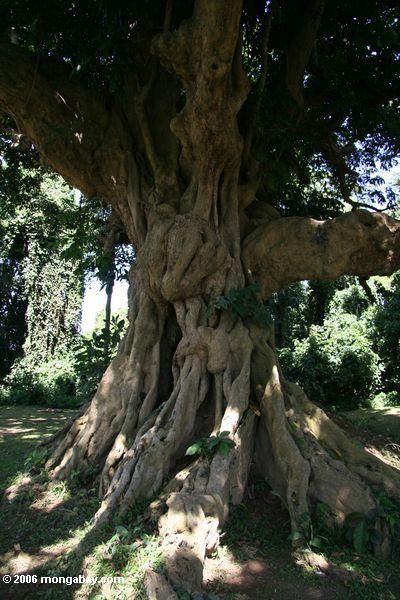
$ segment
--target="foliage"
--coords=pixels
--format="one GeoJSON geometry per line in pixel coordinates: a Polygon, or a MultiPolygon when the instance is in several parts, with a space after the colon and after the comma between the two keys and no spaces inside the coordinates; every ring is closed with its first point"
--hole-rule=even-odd
{"type": "MultiPolygon", "coordinates": [[[[22,151],[20,143],[11,143],[8,136],[0,137],[1,164],[0,173],[0,274],[2,281],[0,292],[0,342],[3,359],[0,369],[3,384],[0,390],[0,402],[41,404],[58,407],[75,404],[94,388],[99,379],[99,373],[114,350],[118,326],[114,321],[107,342],[110,346],[100,361],[95,345],[100,343],[97,332],[89,345],[88,340],[80,340],[79,332],[84,276],[95,275],[102,277],[103,285],[107,285],[112,268],[112,279],[126,277],[127,267],[133,261],[132,252],[122,244],[114,251],[112,265],[103,251],[102,240],[106,235],[110,209],[97,199],[78,200],[71,189],[60,178],[38,164],[36,153],[30,148],[22,151]],[[82,352],[78,361],[72,355],[77,346],[87,348],[87,368],[82,365],[82,352]]],[[[108,331],[102,333],[105,343],[108,331]]]]}
{"type": "Polygon", "coordinates": [[[304,544],[309,549],[317,551],[322,547],[323,543],[327,538],[323,536],[319,533],[319,528],[315,527],[312,519],[310,513],[305,512],[299,516],[299,524],[302,530],[292,532],[288,537],[295,545],[304,544]]]}
{"type": "Polygon", "coordinates": [[[47,456],[48,458],[48,453],[45,449],[35,448],[31,454],[27,457],[24,463],[24,467],[26,471],[32,474],[35,474],[41,471],[44,466],[47,456]]]}
{"type": "MultiPolygon", "coordinates": [[[[388,392],[394,392],[400,396],[400,274],[396,272],[385,285],[382,279],[377,279],[375,285],[377,298],[377,302],[369,316],[368,323],[370,336],[376,350],[383,362],[383,375],[385,384],[383,391],[388,392]]],[[[392,403],[395,396],[392,394],[389,405],[392,403]]]]}
{"type": "Polygon", "coordinates": [[[399,550],[398,545],[400,530],[400,504],[388,497],[384,492],[378,492],[375,497],[377,506],[366,513],[353,512],[346,517],[343,527],[339,527],[335,521],[330,506],[320,502],[315,505],[312,514],[306,512],[300,515],[299,522],[301,530],[290,534],[288,539],[302,545],[306,549],[325,552],[330,549],[335,549],[335,545],[342,546],[343,542],[350,545],[356,553],[361,554],[369,552],[374,552],[374,548],[385,540],[385,536],[389,535],[393,542],[391,548],[391,555],[394,559],[399,550]]]}
{"type": "Polygon", "coordinates": [[[11,372],[5,379],[3,384],[0,388],[0,404],[31,405],[41,405],[51,407],[64,408],[76,406],[79,402],[76,394],[77,380],[76,365],[72,354],[50,357],[45,361],[37,364],[21,359],[15,363],[11,372]]]}
{"type": "MultiPolygon", "coordinates": [[[[376,498],[377,502],[377,508],[370,510],[367,514],[359,513],[352,513],[347,516],[344,525],[344,533],[347,541],[352,544],[357,553],[362,553],[373,550],[375,544],[380,544],[384,538],[385,527],[392,540],[399,540],[400,530],[400,505],[383,493],[379,493],[376,498]]],[[[395,546],[392,551],[396,551],[395,546]]]]}
{"type": "Polygon", "coordinates": [[[224,295],[218,296],[211,301],[209,309],[227,310],[230,309],[234,315],[244,318],[252,319],[262,327],[265,327],[271,323],[271,316],[269,307],[260,302],[256,295],[260,291],[259,284],[251,284],[242,288],[232,288],[224,295]]]}
{"type": "Polygon", "coordinates": [[[26,326],[25,315],[27,307],[27,300],[23,293],[23,278],[21,262],[20,258],[22,250],[21,245],[21,239],[14,241],[9,250],[7,258],[0,258],[0,278],[1,282],[0,291],[0,354],[2,358],[0,366],[0,378],[4,377],[10,370],[13,363],[17,357],[21,355],[24,341],[26,334],[26,326]]]}
{"type": "Polygon", "coordinates": [[[350,283],[347,287],[335,291],[329,303],[328,311],[330,315],[335,315],[339,313],[345,313],[353,315],[360,318],[370,306],[370,302],[366,296],[364,291],[359,284],[350,283]]]}
{"type": "Polygon", "coordinates": [[[308,335],[309,325],[309,321],[308,317],[310,300],[310,292],[304,281],[293,284],[284,290],[275,294],[270,302],[270,308],[273,318],[275,330],[275,341],[278,348],[284,348],[293,347],[295,340],[303,339],[308,335]]]}
{"type": "Polygon", "coordinates": [[[236,445],[234,441],[228,437],[230,433],[227,431],[222,431],[213,436],[202,438],[197,441],[188,448],[185,454],[188,456],[199,455],[211,459],[216,453],[220,453],[225,456],[227,456],[231,450],[236,445]]]}
{"type": "MultiPolygon", "coordinates": [[[[390,407],[395,407],[400,406],[400,394],[396,391],[390,391],[388,392],[380,392],[375,396],[372,399],[369,403],[370,408],[375,409],[380,409],[390,407]]],[[[387,383],[386,379],[382,382],[385,386],[390,384],[390,379],[387,383]]]]}
{"type": "Polygon", "coordinates": [[[398,405],[400,400],[399,369],[400,311],[398,287],[400,277],[396,274],[389,278],[374,278],[369,281],[370,293],[375,300],[373,304],[359,283],[353,278],[348,277],[323,286],[316,285],[312,282],[291,286],[273,299],[272,310],[277,330],[276,339],[282,364],[289,376],[300,383],[315,402],[324,402],[327,406],[349,409],[368,405],[374,408],[398,405]]]}
{"type": "Polygon", "coordinates": [[[367,548],[374,542],[378,542],[379,538],[375,537],[376,531],[376,525],[374,516],[372,514],[354,513],[350,513],[346,518],[344,525],[347,541],[352,544],[355,550],[360,554],[366,552],[367,548]]]}
{"type": "Polygon", "coordinates": [[[381,369],[378,356],[373,350],[371,342],[368,338],[366,326],[354,315],[346,313],[332,313],[325,321],[324,326],[313,326],[307,339],[295,343],[293,352],[289,349],[283,349],[280,354],[283,367],[293,379],[299,381],[311,398],[321,403],[332,406],[350,409],[366,403],[378,386],[381,369]]]}
{"type": "Polygon", "coordinates": [[[64,254],[69,244],[71,234],[79,217],[79,210],[71,189],[59,177],[37,164],[37,154],[32,149],[22,152],[18,143],[11,143],[8,137],[0,137],[1,166],[0,171],[0,271],[3,276],[0,297],[1,331],[3,327],[2,346],[4,361],[0,374],[2,378],[6,377],[1,395],[3,403],[8,397],[11,402],[29,401],[33,403],[42,402],[51,405],[58,401],[55,396],[60,395],[60,405],[65,405],[66,398],[73,397],[70,354],[72,344],[78,334],[83,278],[82,262],[79,256],[66,258],[64,254]]]}
{"type": "Polygon", "coordinates": [[[94,393],[101,378],[110,361],[115,355],[120,341],[125,328],[125,320],[116,315],[111,317],[111,325],[109,333],[104,325],[101,329],[95,329],[89,337],[82,336],[79,340],[75,354],[77,363],[78,393],[79,397],[83,400],[89,400],[91,395],[94,393]]]}
{"type": "Polygon", "coordinates": [[[74,407],[88,401],[95,391],[102,375],[116,351],[125,327],[125,320],[114,314],[111,319],[111,326],[109,343],[106,350],[105,346],[106,332],[104,326],[100,329],[96,328],[90,335],[77,337],[69,352],[47,357],[47,359],[37,363],[26,356],[16,361],[10,374],[4,379],[3,384],[0,388],[0,405],[41,405],[56,408],[74,407]]]}
{"type": "MultiPolygon", "coordinates": [[[[262,61],[265,13],[272,5],[246,0],[243,7],[242,22],[244,65],[251,87],[249,97],[240,116],[240,126],[244,132],[249,122],[255,121],[254,156],[268,166],[263,171],[259,197],[271,200],[288,214],[308,214],[316,217],[331,216],[341,210],[342,201],[339,177],[343,177],[348,188],[369,201],[382,202],[394,199],[392,190],[387,191],[377,175],[377,166],[390,167],[398,151],[398,86],[396,80],[398,69],[398,31],[397,6],[393,0],[348,3],[342,0],[334,5],[325,4],[322,21],[304,76],[304,113],[300,116],[284,83],[288,46],[305,19],[304,5],[292,1],[274,6],[271,32],[268,42],[268,71],[258,113],[254,115],[262,61]]],[[[75,2],[71,4],[57,1],[39,3],[25,0],[16,3],[5,0],[0,4],[0,20],[3,39],[7,39],[12,31],[19,45],[40,57],[49,56],[63,64],[67,76],[102,92],[110,98],[124,91],[127,72],[140,73],[146,66],[149,40],[162,29],[165,13],[165,2],[75,2]]],[[[174,2],[171,27],[176,28],[191,15],[192,3],[174,2]]]]}

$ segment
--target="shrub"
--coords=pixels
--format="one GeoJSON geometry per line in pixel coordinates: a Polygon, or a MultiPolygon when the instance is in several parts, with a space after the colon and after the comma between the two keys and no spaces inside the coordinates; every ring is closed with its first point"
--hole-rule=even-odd
{"type": "Polygon", "coordinates": [[[369,406],[374,409],[379,409],[383,408],[396,407],[400,405],[400,396],[398,392],[394,391],[388,392],[381,392],[372,398],[370,402],[369,401],[369,406]]]}
{"type": "Polygon", "coordinates": [[[347,313],[359,317],[369,308],[370,303],[363,289],[358,284],[354,284],[340,290],[337,290],[329,303],[328,311],[330,315],[336,315],[339,313],[347,313]]]}
{"type": "Polygon", "coordinates": [[[295,342],[293,351],[286,349],[281,350],[280,356],[283,367],[291,378],[301,384],[310,398],[320,403],[350,410],[361,405],[365,405],[377,390],[381,368],[378,355],[373,351],[371,342],[368,337],[366,324],[354,315],[346,313],[329,314],[323,326],[312,326],[310,335],[307,339],[295,342]]]}
{"type": "Polygon", "coordinates": [[[381,358],[384,365],[382,390],[386,392],[395,391],[399,397],[400,393],[400,273],[397,273],[391,278],[389,287],[384,286],[378,281],[376,285],[377,289],[378,301],[369,315],[369,334],[375,349],[381,358]]]}
{"type": "Polygon", "coordinates": [[[110,329],[108,334],[104,326],[100,329],[96,329],[88,336],[81,336],[76,353],[78,382],[78,397],[83,401],[88,401],[94,393],[106,368],[116,353],[118,345],[125,330],[125,320],[116,315],[111,318],[110,329]]]}
{"type": "Polygon", "coordinates": [[[15,363],[0,392],[0,403],[7,404],[41,405],[62,408],[76,406],[78,402],[76,391],[77,375],[75,361],[72,355],[66,355],[48,359],[46,362],[35,365],[23,359],[15,363]]]}
{"type": "Polygon", "coordinates": [[[0,388],[0,405],[38,405],[56,408],[73,408],[89,400],[95,391],[102,375],[115,354],[125,327],[125,321],[117,316],[112,316],[110,333],[107,339],[107,347],[105,347],[107,332],[103,329],[93,331],[90,336],[82,336],[68,354],[48,358],[46,361],[35,363],[32,357],[25,357],[15,362],[11,371],[0,388]]]}

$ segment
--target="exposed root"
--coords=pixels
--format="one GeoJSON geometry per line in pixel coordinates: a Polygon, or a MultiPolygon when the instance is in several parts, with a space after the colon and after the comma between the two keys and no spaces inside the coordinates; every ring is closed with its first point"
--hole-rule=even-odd
{"type": "Polygon", "coordinates": [[[178,597],[166,579],[152,569],[148,568],[145,573],[144,582],[145,587],[147,594],[149,600],[177,600],[178,597]]]}
{"type": "Polygon", "coordinates": [[[157,492],[173,464],[173,460],[181,454],[187,446],[194,427],[197,411],[204,399],[208,390],[208,378],[204,371],[202,363],[199,357],[195,356],[186,360],[179,379],[169,399],[164,405],[157,416],[151,416],[138,433],[134,443],[119,466],[109,487],[97,516],[100,519],[118,504],[124,504],[120,507],[122,512],[132,504],[137,498],[151,497],[157,492]]]}
{"type": "Polygon", "coordinates": [[[170,578],[173,582],[193,591],[201,588],[203,564],[206,554],[213,551],[219,543],[219,528],[226,518],[230,501],[240,503],[244,492],[253,451],[256,416],[248,407],[250,392],[250,369],[253,344],[243,323],[225,314],[211,327],[205,305],[200,298],[175,303],[175,313],[182,337],[176,348],[172,364],[173,384],[168,397],[161,404],[157,384],[160,372],[160,349],[165,320],[160,312],[158,320],[149,327],[149,311],[158,309],[146,296],[138,295],[135,328],[129,331],[117,357],[109,368],[91,405],[83,416],[74,422],[48,463],[55,477],[67,477],[74,468],[83,468],[93,462],[102,465],[101,484],[102,504],[96,516],[98,525],[116,512],[125,513],[137,499],[153,497],[182,458],[187,448],[198,436],[226,431],[235,444],[227,456],[217,452],[211,459],[202,458],[189,465],[183,475],[177,475],[164,492],[166,512],[160,519],[160,530],[170,578]],[[206,418],[199,428],[199,411],[207,398],[208,405],[206,418]]]}
{"type": "Polygon", "coordinates": [[[170,493],[166,501],[168,511],[160,518],[160,532],[169,575],[174,584],[183,587],[193,594],[201,591],[204,558],[215,551],[219,544],[219,531],[228,514],[229,502],[239,503],[242,499],[247,479],[250,461],[252,456],[255,424],[255,415],[249,411],[234,437],[236,444],[235,449],[227,457],[217,454],[209,464],[207,460],[200,460],[184,473],[181,473],[170,487],[175,490],[170,493]]]}
{"type": "Polygon", "coordinates": [[[264,455],[268,470],[268,478],[285,499],[291,519],[292,532],[301,531],[301,515],[308,512],[308,503],[307,496],[311,469],[309,464],[300,451],[288,427],[284,398],[280,383],[278,370],[275,363],[272,367],[270,379],[266,386],[261,407],[261,419],[268,433],[267,442],[270,447],[270,451],[264,455]],[[273,456],[273,462],[267,458],[273,456]]]}
{"type": "Polygon", "coordinates": [[[158,388],[160,365],[160,348],[166,315],[145,293],[138,293],[131,298],[130,317],[131,324],[116,357],[108,368],[90,405],[83,416],[75,420],[62,440],[56,447],[46,466],[54,479],[64,479],[69,477],[75,468],[84,472],[91,465],[102,469],[100,492],[104,493],[108,487],[118,464],[127,452],[137,432],[153,411],[158,398],[158,388]]]}
{"type": "MultiPolygon", "coordinates": [[[[350,513],[367,513],[378,506],[373,493],[373,486],[383,488],[388,495],[400,499],[400,472],[386,464],[354,442],[319,408],[312,403],[297,385],[285,381],[282,374],[271,342],[258,345],[255,358],[255,377],[260,376],[259,363],[261,356],[268,369],[264,374],[263,391],[260,403],[261,418],[257,438],[256,461],[261,472],[286,503],[290,514],[293,532],[305,533],[307,518],[314,503],[321,502],[329,506],[336,521],[341,525],[350,513]]],[[[387,547],[387,539],[374,549],[379,554],[387,547]]]]}
{"type": "MultiPolygon", "coordinates": [[[[55,477],[66,477],[74,469],[94,463],[102,466],[101,483],[102,505],[96,516],[98,525],[116,512],[125,513],[137,499],[152,498],[162,490],[159,500],[152,503],[151,510],[159,519],[159,529],[170,582],[194,594],[201,592],[204,559],[219,545],[219,530],[227,517],[230,502],[239,503],[242,499],[256,440],[256,462],[261,472],[287,505],[293,531],[305,536],[305,515],[309,515],[316,501],[327,504],[339,524],[352,512],[366,513],[377,506],[372,486],[381,486],[391,497],[400,498],[400,473],[359,447],[320,409],[311,403],[299,387],[284,380],[271,337],[224,312],[218,320],[207,313],[203,300],[198,298],[174,302],[176,322],[182,335],[168,368],[172,376],[168,395],[160,395],[161,351],[167,321],[165,311],[142,293],[135,300],[136,325],[131,327],[117,357],[109,368],[90,407],[72,425],[48,463],[55,477]],[[183,459],[187,448],[195,439],[226,430],[236,446],[226,455],[217,452],[212,458],[183,459]],[[175,469],[176,475],[165,485],[175,469]],[[257,399],[260,406],[251,409],[257,399]]],[[[148,593],[155,598],[174,598],[172,588],[156,574],[148,573],[147,580],[148,593]]],[[[378,550],[383,552],[385,539],[378,550]]]]}
{"type": "Polygon", "coordinates": [[[297,412],[303,416],[303,425],[307,434],[315,437],[327,453],[344,462],[351,471],[362,478],[371,485],[382,487],[388,495],[400,501],[400,474],[398,470],[387,464],[352,441],[339,426],[328,417],[325,412],[310,401],[298,385],[286,383],[286,388],[295,407],[297,402],[297,412]]]}
{"type": "Polygon", "coordinates": [[[214,428],[228,432],[236,445],[227,456],[218,453],[210,460],[200,459],[178,474],[165,490],[166,513],[160,518],[160,532],[169,575],[172,582],[194,593],[201,590],[203,563],[206,555],[214,551],[219,542],[219,528],[227,517],[229,501],[240,502],[243,496],[253,451],[255,414],[247,408],[250,391],[250,364],[252,343],[243,325],[238,321],[228,333],[226,323],[215,329],[199,326],[198,322],[201,317],[201,302],[192,301],[175,306],[183,336],[175,355],[175,384],[169,399],[148,420],[139,431],[134,443],[120,464],[95,518],[100,522],[116,509],[123,512],[138,498],[153,496],[159,489],[166,476],[192,440],[199,408],[204,401],[210,387],[210,380],[214,378],[215,403],[214,428]]]}

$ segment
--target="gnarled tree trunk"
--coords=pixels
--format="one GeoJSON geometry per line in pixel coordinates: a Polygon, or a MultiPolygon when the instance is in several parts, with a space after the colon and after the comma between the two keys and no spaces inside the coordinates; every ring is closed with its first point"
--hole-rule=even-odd
{"type": "MultiPolygon", "coordinates": [[[[171,303],[156,301],[149,292],[139,264],[133,268],[129,315],[130,327],[116,357],[108,369],[89,408],[72,426],[46,465],[55,478],[67,478],[73,469],[85,470],[91,465],[101,468],[102,505],[96,517],[100,521],[118,511],[125,512],[135,500],[162,495],[160,527],[169,573],[173,582],[193,592],[201,590],[203,560],[218,544],[218,531],[227,516],[230,503],[239,503],[243,496],[251,461],[286,503],[294,532],[305,533],[304,515],[312,513],[314,502],[324,502],[340,524],[352,512],[367,512],[377,505],[370,486],[383,487],[388,494],[400,499],[400,474],[351,441],[319,408],[309,401],[300,388],[284,380],[274,349],[271,327],[267,331],[228,312],[209,311],[205,296],[199,293],[171,303]],[[221,431],[228,431],[235,445],[228,456],[217,453],[210,459],[184,457],[186,448],[197,439],[221,431]]],[[[214,275],[201,282],[206,288],[209,281],[225,281],[214,275]]],[[[208,260],[211,265],[215,250],[208,260]]]]}

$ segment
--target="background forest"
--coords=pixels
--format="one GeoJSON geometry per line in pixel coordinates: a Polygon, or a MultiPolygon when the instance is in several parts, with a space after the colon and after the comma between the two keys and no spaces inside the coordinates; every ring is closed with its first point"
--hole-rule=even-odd
{"type": "Polygon", "coordinates": [[[120,230],[109,207],[97,199],[87,200],[76,194],[59,176],[40,165],[37,153],[16,139],[2,137],[0,141],[1,146],[0,195],[0,382],[0,404],[44,405],[50,407],[74,407],[89,400],[104,370],[113,356],[125,325],[124,319],[119,315],[111,316],[110,309],[114,280],[126,278],[132,251],[120,241],[120,230]],[[98,315],[94,331],[81,335],[81,314],[85,286],[92,277],[97,277],[106,291],[107,304],[102,314],[98,315]]]}

